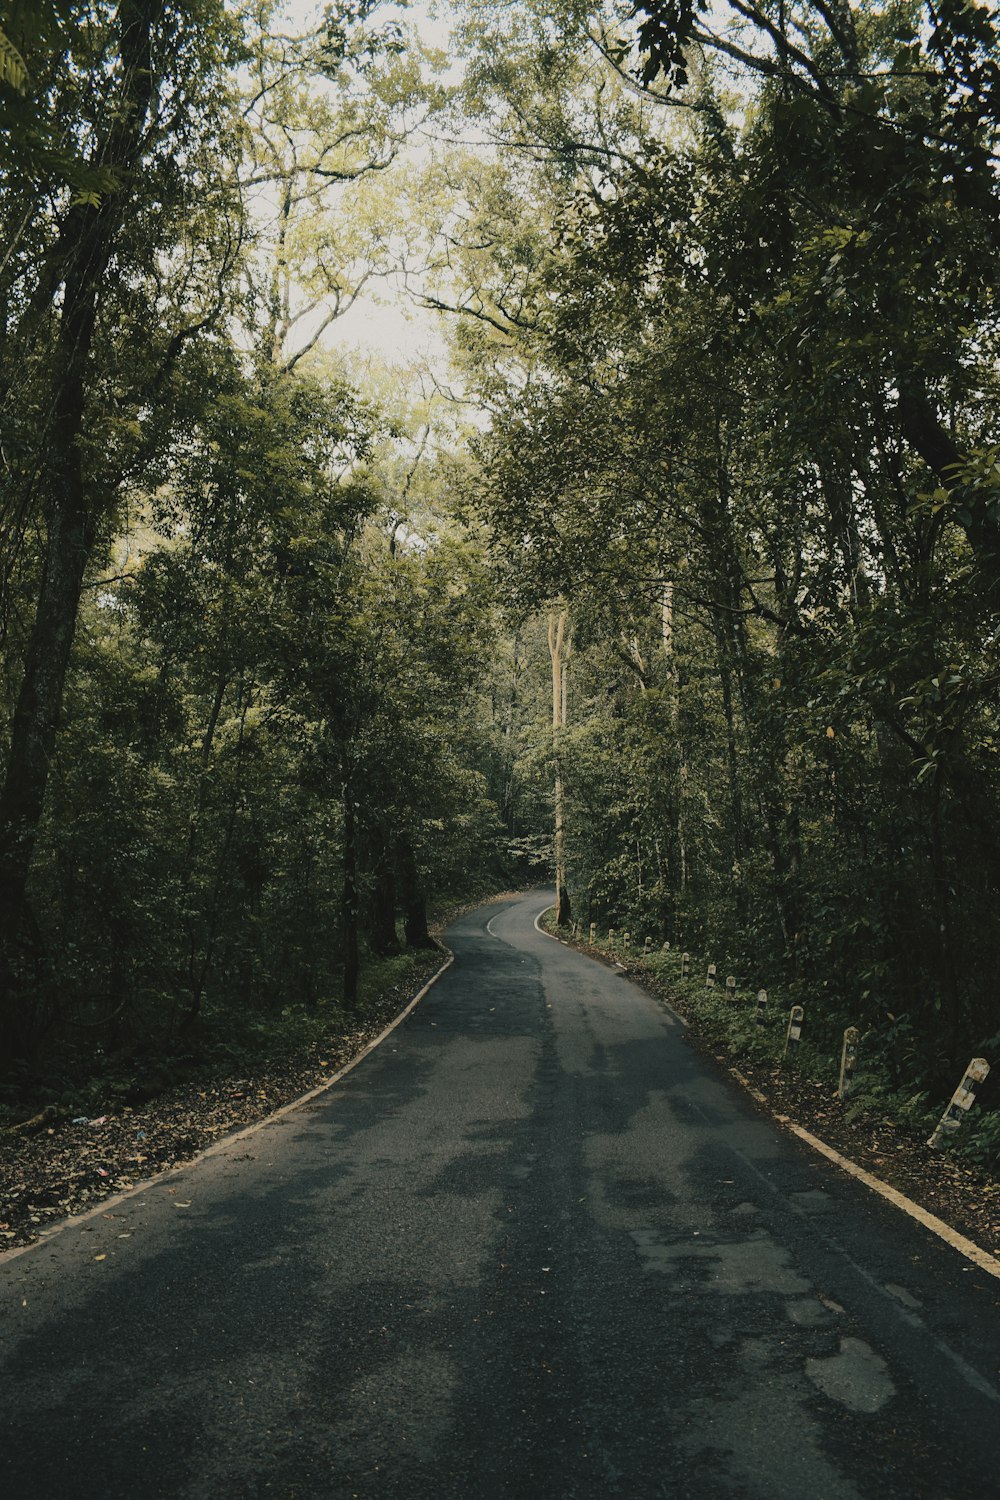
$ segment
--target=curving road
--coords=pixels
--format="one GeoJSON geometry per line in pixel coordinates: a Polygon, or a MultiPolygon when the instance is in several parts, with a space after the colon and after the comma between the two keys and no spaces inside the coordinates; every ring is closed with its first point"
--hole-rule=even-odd
{"type": "Polygon", "coordinates": [[[547,900],[540,892],[467,915],[448,933],[457,961],[399,1029],[328,1093],[0,1267],[0,1494],[54,1500],[255,1500],[369,1500],[642,1500],[663,1497],[841,1500],[1000,1495],[1000,1283],[780,1131],[685,1043],[681,1024],[627,979],[536,932],[532,922],[547,900]]]}

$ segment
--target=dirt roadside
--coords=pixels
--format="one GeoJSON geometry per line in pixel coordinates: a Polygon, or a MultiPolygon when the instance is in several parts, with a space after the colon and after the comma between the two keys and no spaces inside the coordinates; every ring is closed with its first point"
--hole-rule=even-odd
{"type": "Polygon", "coordinates": [[[67,1217],[99,1208],[101,1201],[193,1158],[222,1137],[260,1121],[323,1083],[359,1055],[401,1012],[424,984],[440,969],[448,954],[429,952],[417,981],[385,990],[350,1031],[333,1030],[294,1055],[257,1064],[246,1077],[228,1075],[172,1087],[144,1104],[112,1109],[93,1118],[44,1115],[32,1127],[0,1135],[0,1252],[31,1244],[67,1217]]]}

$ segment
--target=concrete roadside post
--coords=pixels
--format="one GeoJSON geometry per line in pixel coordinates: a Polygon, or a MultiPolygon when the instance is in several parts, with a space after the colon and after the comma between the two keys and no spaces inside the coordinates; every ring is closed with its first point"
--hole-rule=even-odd
{"type": "Polygon", "coordinates": [[[652,943],[652,939],[648,936],[644,939],[643,950],[643,958],[648,957],[651,951],[652,943]]]}
{"type": "Polygon", "coordinates": [[[684,952],[681,958],[681,978],[685,980],[689,978],[690,972],[690,953],[684,952]]]}
{"type": "Polygon", "coordinates": [[[984,1058],[973,1058],[970,1063],[948,1106],[927,1143],[930,1148],[940,1148],[958,1129],[975,1099],[977,1089],[990,1072],[990,1064],[984,1058]]]}
{"type": "Polygon", "coordinates": [[[622,941],[623,947],[627,953],[631,944],[631,933],[627,930],[623,935],[622,941]]]}
{"type": "Polygon", "coordinates": [[[614,946],[616,935],[616,928],[610,927],[608,931],[608,937],[607,941],[610,949],[614,946]]]}
{"type": "Polygon", "coordinates": [[[661,951],[663,953],[669,953],[671,945],[669,941],[665,941],[662,946],[661,951]]]}
{"type": "Polygon", "coordinates": [[[859,1034],[858,1029],[854,1027],[848,1027],[844,1033],[837,1095],[842,1100],[846,1097],[852,1085],[857,1062],[857,1057],[859,1034]]]}
{"type": "Polygon", "coordinates": [[[768,994],[765,988],[758,991],[756,1001],[756,1024],[763,1027],[766,1023],[767,1017],[768,994]]]}
{"type": "Polygon", "coordinates": [[[597,926],[596,922],[591,922],[589,932],[589,940],[591,945],[595,944],[597,932],[597,926]]]}
{"type": "Polygon", "coordinates": [[[801,1030],[804,1017],[804,1008],[800,1005],[794,1005],[790,1011],[784,1050],[782,1056],[783,1062],[791,1052],[793,1057],[801,1040],[801,1030]]]}
{"type": "Polygon", "coordinates": [[[736,998],[736,980],[734,975],[728,975],[725,981],[726,999],[730,1002],[734,1002],[736,998]]]}
{"type": "Polygon", "coordinates": [[[706,987],[713,988],[716,986],[717,967],[715,963],[709,963],[706,978],[706,987]]]}

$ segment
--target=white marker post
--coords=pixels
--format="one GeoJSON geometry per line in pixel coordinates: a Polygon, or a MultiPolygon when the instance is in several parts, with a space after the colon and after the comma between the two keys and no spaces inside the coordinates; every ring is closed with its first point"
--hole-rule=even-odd
{"type": "Polygon", "coordinates": [[[990,1064],[984,1058],[973,1058],[970,1063],[946,1110],[927,1143],[928,1147],[939,1148],[956,1132],[975,1100],[976,1090],[990,1072],[990,1064]]]}
{"type": "Polygon", "coordinates": [[[651,951],[652,939],[648,936],[644,939],[643,952],[643,957],[648,957],[651,951]]]}
{"type": "Polygon", "coordinates": [[[716,984],[717,967],[715,963],[709,963],[707,971],[706,982],[706,987],[714,988],[716,984]]]}
{"type": "Polygon", "coordinates": [[[768,995],[766,989],[762,989],[757,992],[756,1007],[756,1024],[763,1027],[766,1023],[767,1017],[768,995]]]}
{"type": "Polygon", "coordinates": [[[849,1027],[844,1031],[839,1081],[837,1092],[838,1097],[842,1100],[846,1097],[852,1085],[857,1062],[859,1033],[856,1027],[849,1027]]]}
{"type": "Polygon", "coordinates": [[[597,925],[595,921],[590,924],[589,934],[590,932],[589,940],[591,945],[594,945],[596,941],[597,929],[597,925]]]}
{"type": "Polygon", "coordinates": [[[623,938],[622,940],[624,949],[628,951],[631,941],[631,933],[627,931],[623,934],[623,938]]]}
{"type": "Polygon", "coordinates": [[[669,953],[671,945],[669,941],[665,941],[662,946],[661,953],[669,953]]]}
{"type": "Polygon", "coordinates": [[[804,1017],[804,1011],[802,1005],[795,1005],[791,1008],[789,1019],[784,1050],[782,1056],[783,1062],[791,1051],[793,1055],[797,1050],[801,1037],[801,1030],[804,1017]]]}
{"type": "Polygon", "coordinates": [[[690,974],[690,953],[684,952],[681,958],[681,979],[688,979],[690,974]]]}
{"type": "Polygon", "coordinates": [[[725,983],[726,995],[727,1001],[732,1002],[736,1000],[736,981],[735,976],[731,975],[726,977],[725,983]]]}
{"type": "Polygon", "coordinates": [[[612,927],[608,929],[608,939],[607,939],[609,947],[613,947],[614,945],[616,934],[616,929],[612,927]]]}

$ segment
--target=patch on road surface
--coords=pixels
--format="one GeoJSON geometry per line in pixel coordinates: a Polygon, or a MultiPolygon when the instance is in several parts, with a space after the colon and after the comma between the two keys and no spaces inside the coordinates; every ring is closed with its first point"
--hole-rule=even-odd
{"type": "Polygon", "coordinates": [[[858,1413],[874,1414],[891,1399],[895,1392],[886,1364],[868,1344],[857,1338],[845,1337],[840,1340],[840,1353],[829,1357],[807,1359],[805,1365],[806,1374],[821,1391],[831,1399],[858,1413]]]}
{"type": "Polygon", "coordinates": [[[629,1231],[645,1270],[675,1276],[686,1263],[690,1268],[692,1261],[705,1269],[705,1275],[688,1284],[693,1291],[703,1284],[706,1290],[735,1295],[757,1292],[774,1293],[784,1296],[798,1296],[810,1291],[810,1285],[790,1264],[789,1252],[762,1229],[752,1232],[746,1239],[726,1242],[693,1236],[680,1242],[666,1243],[655,1230],[643,1228],[629,1231]]]}
{"type": "Polygon", "coordinates": [[[863,1500],[856,1488],[824,1451],[824,1437],[803,1401],[800,1380],[793,1374],[776,1375],[766,1386],[746,1378],[746,1369],[741,1369],[739,1386],[724,1397],[695,1399],[686,1405],[679,1444],[700,1463],[715,1461],[730,1481],[708,1493],[726,1493],[732,1483],[740,1495],[767,1496],[767,1500],[801,1500],[807,1496],[831,1500],[863,1500]],[[795,1432],[794,1442],[789,1441],[789,1433],[795,1432]]]}

